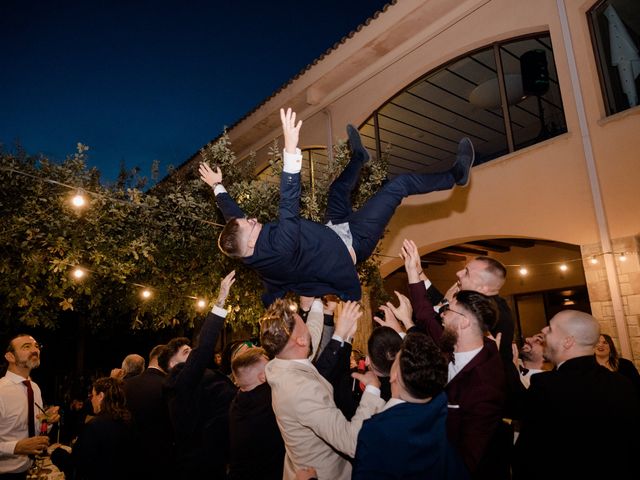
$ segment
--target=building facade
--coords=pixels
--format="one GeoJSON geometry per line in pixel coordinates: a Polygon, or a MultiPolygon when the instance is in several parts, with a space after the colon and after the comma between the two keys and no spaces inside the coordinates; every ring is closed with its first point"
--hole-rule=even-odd
{"type": "MultiPolygon", "coordinates": [[[[401,0],[391,3],[231,127],[228,132],[238,159],[256,151],[259,171],[267,166],[267,151],[280,134],[279,108],[292,107],[304,121],[300,144],[317,168],[332,168],[332,146],[345,137],[346,123],[358,125],[368,148],[376,155],[387,155],[390,172],[442,170],[452,161],[457,141],[466,135],[474,142],[478,161],[468,188],[411,197],[397,210],[382,244],[381,271],[385,277],[403,266],[397,255],[403,238],[415,239],[422,254],[470,241],[507,238],[538,239],[551,242],[546,252],[536,252],[535,266],[571,261],[577,276],[567,272],[540,276],[520,277],[514,272],[503,292],[508,296],[586,283],[591,311],[601,323],[603,331],[613,335],[625,357],[640,361],[640,212],[640,149],[634,144],[640,134],[640,56],[640,3],[636,0],[459,0],[401,0]],[[575,246],[565,251],[561,245],[575,246]]],[[[455,264],[433,272],[435,283],[452,278],[455,264]]],[[[516,266],[525,263],[511,252],[506,258],[516,266]]],[[[199,161],[197,154],[186,163],[199,161]]]]}

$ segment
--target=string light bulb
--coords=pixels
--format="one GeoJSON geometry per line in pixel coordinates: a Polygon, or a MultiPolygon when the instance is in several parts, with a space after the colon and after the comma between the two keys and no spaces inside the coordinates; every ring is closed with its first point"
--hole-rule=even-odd
{"type": "Polygon", "coordinates": [[[594,256],[592,256],[590,260],[590,263],[594,265],[598,264],[598,259],[594,256]]]}
{"type": "Polygon", "coordinates": [[[529,273],[527,268],[523,267],[522,266],[519,270],[519,272],[521,276],[525,276],[529,273]]]}
{"type": "Polygon", "coordinates": [[[151,291],[148,289],[144,289],[143,291],[142,289],[141,295],[143,299],[149,299],[152,295],[151,291]]]}
{"type": "Polygon", "coordinates": [[[559,268],[562,272],[566,272],[568,270],[568,266],[565,264],[561,264],[559,267],[559,268]]]}
{"type": "Polygon", "coordinates": [[[75,279],[79,280],[85,277],[86,273],[86,271],[80,267],[76,267],[73,271],[72,274],[75,279]]]}
{"type": "Polygon", "coordinates": [[[85,206],[87,202],[85,197],[82,192],[82,191],[78,190],[71,200],[72,205],[77,208],[81,208],[85,206]]]}
{"type": "Polygon", "coordinates": [[[619,259],[621,262],[625,262],[627,259],[626,253],[624,252],[621,254],[620,255],[619,259]]]}
{"type": "Polygon", "coordinates": [[[202,299],[198,299],[196,304],[198,305],[196,306],[200,309],[204,308],[206,305],[206,301],[202,299]]]}

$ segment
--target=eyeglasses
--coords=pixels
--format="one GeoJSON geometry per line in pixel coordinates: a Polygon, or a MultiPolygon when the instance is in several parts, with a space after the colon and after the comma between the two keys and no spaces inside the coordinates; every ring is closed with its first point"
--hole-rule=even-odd
{"type": "Polygon", "coordinates": [[[441,315],[446,312],[449,311],[457,314],[462,316],[466,318],[466,316],[462,313],[458,311],[451,309],[450,305],[448,303],[443,305],[442,305],[439,311],[439,312],[441,315]]]}

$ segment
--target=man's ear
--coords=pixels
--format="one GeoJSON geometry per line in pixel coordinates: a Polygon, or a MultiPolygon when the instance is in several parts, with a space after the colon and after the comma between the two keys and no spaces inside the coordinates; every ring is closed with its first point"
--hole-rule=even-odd
{"type": "Polygon", "coordinates": [[[11,352],[5,352],[4,358],[8,361],[7,362],[11,363],[15,362],[15,357],[13,353],[11,352]]]}
{"type": "Polygon", "coordinates": [[[264,370],[258,373],[258,379],[261,383],[265,383],[266,381],[266,375],[264,371],[264,370]]]}
{"type": "Polygon", "coordinates": [[[295,338],[296,345],[304,347],[308,346],[308,343],[307,339],[304,335],[300,335],[295,338]]]}

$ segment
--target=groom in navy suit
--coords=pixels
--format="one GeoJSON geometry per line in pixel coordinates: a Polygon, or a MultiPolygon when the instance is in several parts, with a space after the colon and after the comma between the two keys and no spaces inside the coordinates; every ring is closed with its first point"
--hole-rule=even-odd
{"type": "Polygon", "coordinates": [[[202,180],[213,188],[217,203],[227,222],[219,238],[219,248],[228,256],[241,259],[245,265],[257,271],[263,281],[266,291],[261,299],[266,306],[291,291],[303,296],[317,297],[332,293],[344,300],[360,300],[361,288],[355,265],[366,260],[374,250],[397,206],[407,196],[449,189],[456,185],[466,186],[474,157],[473,146],[467,137],[459,142],[456,161],[449,171],[432,174],[402,174],[388,181],[357,212],[352,210],[350,195],[358,179],[361,168],[369,159],[369,154],[362,144],[358,131],[350,124],[347,129],[352,155],[349,163],[330,188],[324,224],[300,218],[300,175],[302,155],[297,146],[302,121],[296,122],[296,112],[280,110],[285,143],[283,172],[281,176],[279,215],[278,221],[262,224],[254,218],[248,219],[222,185],[222,173],[218,167],[215,171],[206,164],[201,164],[199,169],[202,180]]]}

